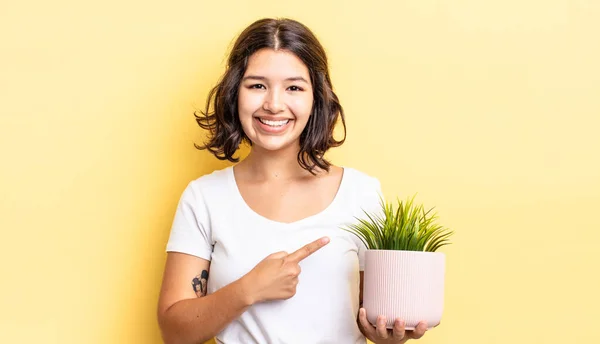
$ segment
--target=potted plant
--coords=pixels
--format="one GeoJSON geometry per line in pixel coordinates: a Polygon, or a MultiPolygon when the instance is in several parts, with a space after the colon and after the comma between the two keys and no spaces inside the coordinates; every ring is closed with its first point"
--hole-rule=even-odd
{"type": "Polygon", "coordinates": [[[440,324],[443,307],[444,296],[445,254],[436,251],[441,247],[449,243],[449,238],[453,232],[437,224],[437,214],[432,212],[433,208],[426,211],[423,205],[415,205],[414,196],[405,202],[398,200],[397,208],[381,199],[381,213],[365,213],[366,217],[344,229],[358,236],[366,246],[363,299],[363,306],[367,312],[367,319],[374,325],[378,315],[384,315],[387,320],[387,328],[392,328],[395,319],[399,317],[405,320],[405,329],[414,329],[419,321],[426,321],[429,329],[440,324]]]}

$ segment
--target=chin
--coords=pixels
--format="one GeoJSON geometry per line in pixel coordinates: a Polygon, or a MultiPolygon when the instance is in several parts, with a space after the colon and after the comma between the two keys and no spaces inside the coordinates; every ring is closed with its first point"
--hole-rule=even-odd
{"type": "Polygon", "coordinates": [[[288,140],[283,141],[281,140],[270,140],[267,142],[263,141],[261,142],[253,143],[253,146],[255,146],[258,148],[271,152],[286,150],[290,149],[291,147],[295,145],[299,147],[299,141],[295,141],[291,142],[288,140]],[[271,142],[273,141],[279,141],[277,142],[271,142]]]}

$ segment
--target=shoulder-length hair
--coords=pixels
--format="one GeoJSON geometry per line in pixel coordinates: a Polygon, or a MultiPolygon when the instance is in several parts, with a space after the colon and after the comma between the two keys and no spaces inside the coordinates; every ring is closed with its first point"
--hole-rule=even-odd
{"type": "Polygon", "coordinates": [[[200,127],[209,131],[208,141],[201,146],[194,144],[199,149],[207,149],[219,159],[236,162],[240,159],[233,156],[242,142],[253,144],[244,132],[238,114],[238,94],[240,84],[247,67],[249,57],[258,50],[265,48],[288,51],[296,55],[308,68],[313,90],[313,103],[312,112],[307,124],[300,136],[300,149],[297,159],[301,167],[314,174],[315,167],[329,171],[330,162],[323,158],[328,148],[340,146],[346,139],[346,127],[343,109],[333,89],[329,74],[327,57],[324,49],[315,36],[306,26],[294,20],[288,19],[262,19],[253,23],[242,32],[235,42],[228,59],[226,69],[218,84],[210,91],[205,110],[199,115],[195,112],[196,120],[200,127]],[[333,136],[334,127],[340,118],[343,126],[343,137],[337,141],[333,136]]]}

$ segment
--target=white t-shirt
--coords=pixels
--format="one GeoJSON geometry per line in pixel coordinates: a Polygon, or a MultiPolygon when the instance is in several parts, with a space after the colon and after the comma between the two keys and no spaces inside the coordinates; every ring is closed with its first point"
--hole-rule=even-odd
{"type": "Polygon", "coordinates": [[[356,322],[359,306],[359,269],[363,271],[365,246],[356,236],[341,228],[356,221],[355,217],[364,218],[363,209],[371,213],[379,209],[381,191],[379,180],[351,168],[345,168],[340,186],[334,199],[328,207],[319,213],[292,223],[282,223],[268,219],[255,212],[245,203],[236,184],[232,166],[201,177],[191,182],[183,193],[176,212],[166,251],[182,252],[211,261],[208,283],[208,293],[212,293],[243,276],[267,256],[278,251],[293,252],[304,245],[324,236],[330,236],[330,243],[300,262],[301,272],[296,294],[291,299],[266,302],[253,305],[217,335],[217,342],[226,344],[249,343],[300,343],[304,344],[329,343],[366,343],[365,338],[360,332],[356,322]]]}

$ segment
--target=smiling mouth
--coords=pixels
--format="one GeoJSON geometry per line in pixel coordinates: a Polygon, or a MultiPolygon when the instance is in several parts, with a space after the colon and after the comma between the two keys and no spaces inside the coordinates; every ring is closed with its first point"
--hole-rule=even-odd
{"type": "Polygon", "coordinates": [[[274,128],[281,127],[289,123],[290,119],[282,120],[277,121],[258,118],[259,121],[264,124],[274,128]]]}

